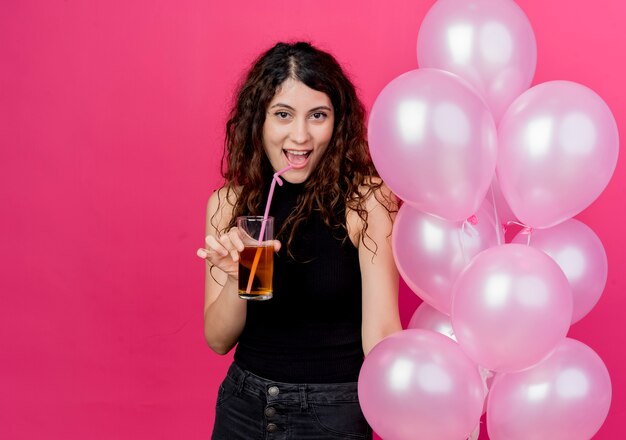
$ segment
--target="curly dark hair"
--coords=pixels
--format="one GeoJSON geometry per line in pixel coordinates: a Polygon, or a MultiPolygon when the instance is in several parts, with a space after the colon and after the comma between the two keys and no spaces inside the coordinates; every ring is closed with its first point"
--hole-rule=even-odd
{"type": "MultiPolygon", "coordinates": [[[[235,190],[236,202],[233,208],[233,218],[224,231],[236,225],[236,217],[244,214],[261,215],[263,210],[262,204],[263,177],[274,172],[264,150],[262,136],[267,107],[283,83],[290,78],[301,82],[310,88],[324,93],[330,98],[335,116],[332,137],[323,157],[305,183],[304,192],[295,208],[285,221],[277,235],[290,231],[287,246],[288,251],[297,228],[314,210],[318,211],[326,225],[334,229],[343,228],[347,232],[344,206],[354,210],[364,222],[364,230],[360,237],[364,245],[368,227],[365,201],[373,192],[377,198],[382,196],[378,190],[382,185],[377,172],[370,158],[366,137],[365,110],[357,96],[355,88],[333,56],[305,42],[287,43],[280,42],[255,60],[238,90],[226,127],[226,135],[221,165],[221,171],[227,189],[226,200],[231,200],[229,192],[235,190]]],[[[383,204],[390,214],[395,211],[393,202],[390,198],[383,204]]]]}

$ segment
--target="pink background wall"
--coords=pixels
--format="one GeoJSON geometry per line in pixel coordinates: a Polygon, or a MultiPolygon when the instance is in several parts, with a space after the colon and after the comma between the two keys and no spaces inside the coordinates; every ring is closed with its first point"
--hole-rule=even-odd
{"type": "MultiPolygon", "coordinates": [[[[399,0],[389,2],[356,0],[303,2],[276,0],[272,2],[150,1],[4,0],[0,6],[0,238],[3,248],[0,281],[0,439],[207,439],[212,426],[216,389],[231,358],[213,355],[204,343],[202,327],[203,265],[194,255],[203,242],[204,207],[209,194],[219,185],[218,168],[226,110],[236,81],[253,56],[279,39],[307,39],[334,53],[352,75],[368,108],[384,85],[399,74],[416,67],[415,46],[419,24],[433,1],[399,0]]],[[[559,78],[579,82],[596,90],[609,104],[625,138],[626,92],[624,59],[626,4],[617,1],[519,0],[535,31],[538,42],[538,61],[534,84],[559,78]]],[[[606,192],[579,217],[594,229],[606,246],[610,267],[606,292],[590,315],[572,328],[570,335],[590,345],[605,360],[613,379],[613,404],[608,419],[596,439],[616,439],[626,430],[626,358],[620,344],[624,330],[626,241],[624,232],[626,171],[623,157],[606,192]]],[[[404,287],[400,295],[405,325],[419,300],[404,287]]]]}

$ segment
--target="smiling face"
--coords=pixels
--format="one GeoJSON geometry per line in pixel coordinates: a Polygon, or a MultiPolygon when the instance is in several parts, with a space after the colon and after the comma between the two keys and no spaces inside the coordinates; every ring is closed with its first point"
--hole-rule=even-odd
{"type": "Polygon", "coordinates": [[[302,82],[289,78],[279,87],[278,91],[268,105],[266,118],[263,127],[263,143],[266,154],[274,170],[278,171],[290,165],[294,167],[281,176],[291,183],[302,183],[310,176],[327,147],[332,137],[334,122],[334,113],[330,98],[324,93],[310,88],[302,82]]]}

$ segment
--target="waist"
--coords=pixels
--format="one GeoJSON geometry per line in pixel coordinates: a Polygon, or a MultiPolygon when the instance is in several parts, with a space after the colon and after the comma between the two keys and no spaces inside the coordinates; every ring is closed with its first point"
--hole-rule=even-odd
{"type": "Polygon", "coordinates": [[[235,354],[235,361],[243,368],[259,376],[278,381],[294,383],[336,383],[357,381],[360,369],[364,359],[360,328],[335,328],[334,333],[292,328],[280,331],[269,330],[261,327],[246,327],[240,338],[235,354]]]}
{"type": "Polygon", "coordinates": [[[358,382],[330,383],[293,383],[277,381],[262,377],[240,367],[237,363],[233,362],[228,371],[227,378],[233,381],[239,391],[266,398],[268,403],[281,402],[299,403],[303,405],[310,403],[330,404],[340,402],[358,402],[358,382]]]}

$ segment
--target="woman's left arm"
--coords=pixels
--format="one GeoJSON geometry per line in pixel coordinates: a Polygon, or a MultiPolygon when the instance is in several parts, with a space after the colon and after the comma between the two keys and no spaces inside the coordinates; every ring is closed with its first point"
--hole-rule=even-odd
{"type": "Polygon", "coordinates": [[[359,240],[358,248],[362,282],[362,342],[365,355],[379,342],[387,336],[402,329],[399,316],[398,303],[399,275],[393,258],[391,242],[391,234],[396,212],[391,211],[397,211],[398,203],[394,195],[384,183],[375,193],[371,193],[364,203],[368,213],[367,221],[368,225],[366,233],[361,229],[364,238],[359,240]]]}

